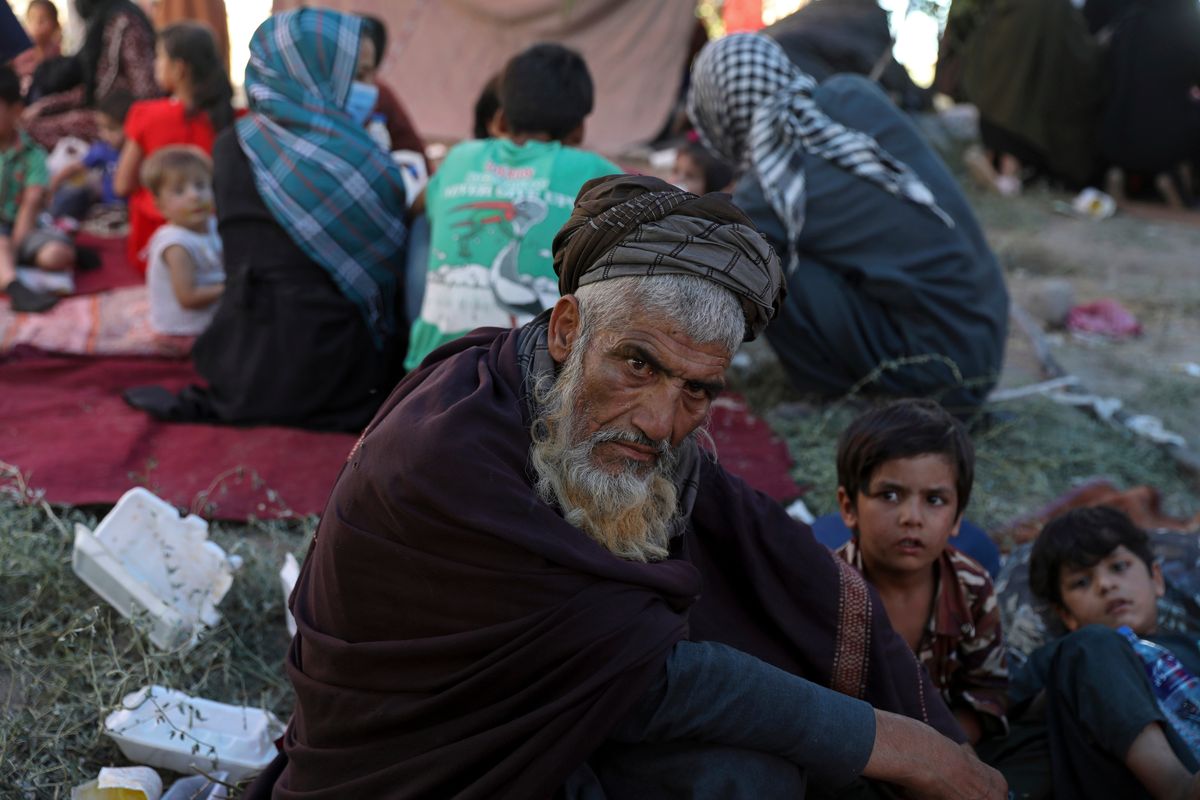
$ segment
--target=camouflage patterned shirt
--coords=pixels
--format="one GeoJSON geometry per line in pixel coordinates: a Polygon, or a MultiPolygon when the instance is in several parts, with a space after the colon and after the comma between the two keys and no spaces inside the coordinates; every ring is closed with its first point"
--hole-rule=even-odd
{"type": "MultiPolygon", "coordinates": [[[[947,546],[935,564],[936,588],[932,612],[916,652],[950,709],[971,708],[979,714],[985,736],[1008,732],[1008,724],[1005,716],[1008,670],[1000,615],[991,579],[984,567],[952,546],[947,546]]],[[[862,572],[862,556],[853,538],[835,552],[838,556],[862,572]]]]}

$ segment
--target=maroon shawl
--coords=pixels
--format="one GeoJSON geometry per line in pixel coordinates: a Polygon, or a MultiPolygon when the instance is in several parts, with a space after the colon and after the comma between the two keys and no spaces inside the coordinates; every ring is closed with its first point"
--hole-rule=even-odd
{"type": "Polygon", "coordinates": [[[891,631],[878,598],[772,501],[710,463],[704,467],[689,532],[675,542],[680,556],[649,565],[617,559],[537,498],[527,464],[530,443],[514,331],[483,330],[443,348],[397,387],[349,458],[335,487],[290,603],[299,628],[287,659],[298,702],[283,744],[290,761],[276,785],[275,798],[391,797],[548,798],[638,700],[675,642],[684,638],[719,640],[886,708],[924,718],[960,740],[962,736],[903,641],[891,631]]]}

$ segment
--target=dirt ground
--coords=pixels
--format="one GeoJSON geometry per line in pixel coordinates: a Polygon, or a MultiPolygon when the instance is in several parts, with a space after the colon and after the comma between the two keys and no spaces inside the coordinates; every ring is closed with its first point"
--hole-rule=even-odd
{"type": "MultiPolygon", "coordinates": [[[[1005,272],[1011,297],[1023,309],[1037,309],[1047,280],[1066,282],[1076,304],[1112,297],[1133,313],[1144,329],[1140,336],[1121,340],[1071,334],[1029,314],[1053,361],[1078,383],[1072,391],[1119,400],[1125,414],[1156,416],[1167,431],[1181,435],[1187,444],[1172,456],[1194,465],[1183,469],[1195,489],[1188,508],[1200,499],[1200,405],[1194,399],[1200,391],[1200,375],[1188,375],[1187,364],[1200,373],[1200,212],[1168,212],[1164,207],[1141,205],[1102,221],[1082,220],[1068,213],[1072,195],[1036,185],[1017,198],[1004,198],[975,187],[960,160],[969,140],[962,135],[962,123],[919,118],[914,121],[957,174],[1005,272]]],[[[741,391],[747,391],[761,412],[793,398],[769,348],[752,343],[741,350],[751,386],[735,377],[741,391]]],[[[1012,322],[999,390],[1015,389],[1044,381],[1048,376],[1026,330],[1012,322]]],[[[621,160],[629,169],[669,177],[669,168],[654,168],[643,155],[621,160]]]]}
{"type": "MultiPolygon", "coordinates": [[[[1200,364],[1200,212],[1185,222],[1166,219],[1154,220],[1122,213],[1101,222],[1073,218],[1058,211],[1069,196],[1037,189],[1020,198],[1008,199],[972,191],[971,198],[995,252],[1004,265],[1012,298],[1026,308],[1035,309],[1044,298],[1046,279],[1060,279],[1069,283],[1079,303],[1112,297],[1129,309],[1143,326],[1142,336],[1118,341],[1076,335],[1048,328],[1045,335],[1053,358],[1090,393],[1121,399],[1130,413],[1158,416],[1166,428],[1183,436],[1192,452],[1200,451],[1200,409],[1194,400],[1200,388],[1200,376],[1187,375],[1185,364],[1200,364]]],[[[1010,334],[1001,388],[1025,385],[1043,377],[1028,336],[1015,324],[1010,334]]]]}

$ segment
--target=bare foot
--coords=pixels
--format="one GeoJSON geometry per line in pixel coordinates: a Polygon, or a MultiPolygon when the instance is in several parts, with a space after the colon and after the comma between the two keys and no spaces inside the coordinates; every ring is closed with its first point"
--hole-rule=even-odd
{"type": "Polygon", "coordinates": [[[964,152],[963,160],[968,172],[981,188],[995,190],[995,181],[998,176],[985,152],[977,145],[972,145],[964,152]]]}
{"type": "Polygon", "coordinates": [[[1107,172],[1105,178],[1105,185],[1106,193],[1110,195],[1118,204],[1124,203],[1126,199],[1125,192],[1125,176],[1123,170],[1117,167],[1112,167],[1107,172]]]}
{"type": "Polygon", "coordinates": [[[1155,186],[1162,198],[1169,207],[1175,209],[1183,209],[1185,206],[1183,199],[1169,173],[1161,173],[1155,177],[1155,186]]]}

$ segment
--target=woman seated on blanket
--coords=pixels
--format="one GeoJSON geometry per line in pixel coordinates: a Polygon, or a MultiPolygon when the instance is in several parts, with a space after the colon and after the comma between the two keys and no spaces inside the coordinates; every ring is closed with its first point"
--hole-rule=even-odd
{"type": "Polygon", "coordinates": [[[187,388],[177,397],[156,386],[128,390],[126,400],[157,417],[175,421],[214,421],[243,424],[268,423],[329,430],[357,430],[367,423],[399,377],[406,344],[403,326],[396,323],[398,272],[403,261],[405,200],[402,177],[390,158],[369,136],[363,124],[375,103],[374,87],[356,78],[373,68],[372,47],[362,47],[362,18],[321,9],[302,9],[274,15],[253,36],[245,83],[251,112],[218,137],[214,146],[214,194],[226,265],[226,290],[215,316],[193,350],[196,367],[208,386],[187,388]]]}
{"type": "Polygon", "coordinates": [[[735,186],[734,201],[775,247],[788,272],[788,298],[766,335],[798,390],[835,397],[853,390],[896,396],[935,396],[954,411],[978,407],[999,375],[1007,326],[1008,300],[1002,273],[957,182],[906,116],[868,79],[840,74],[820,84],[792,64],[778,43],[760,34],[735,34],[707,44],[694,64],[688,111],[701,138],[712,151],[745,169],[735,186]]]}
{"type": "Polygon", "coordinates": [[[81,85],[41,97],[26,108],[22,120],[25,129],[34,140],[51,150],[59,139],[69,135],[92,142],[99,137],[93,109],[99,99],[116,90],[129,92],[135,100],[158,96],[159,90],[154,80],[155,32],[144,12],[131,0],[73,0],[86,26],[84,42],[76,56],[82,68],[84,81],[81,85]]]}

